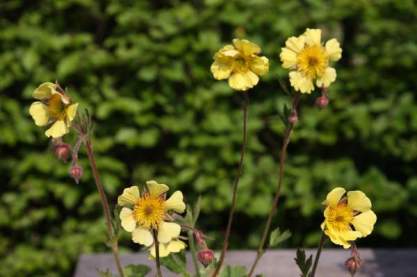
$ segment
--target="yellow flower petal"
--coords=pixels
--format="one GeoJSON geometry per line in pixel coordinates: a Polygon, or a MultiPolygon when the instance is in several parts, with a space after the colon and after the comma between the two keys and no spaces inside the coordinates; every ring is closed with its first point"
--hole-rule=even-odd
{"type": "Polygon", "coordinates": [[[289,73],[290,81],[291,86],[297,91],[299,91],[302,93],[310,93],[314,90],[314,86],[312,80],[308,78],[301,73],[296,71],[293,71],[289,73]]]}
{"type": "MultiPolygon", "coordinates": [[[[165,257],[169,255],[170,253],[170,252],[167,247],[167,244],[161,243],[159,245],[159,257],[165,257]]],[[[156,257],[156,248],[154,244],[149,250],[150,251],[150,255],[154,258],[156,257]]]]}
{"type": "Polygon", "coordinates": [[[186,206],[183,200],[183,195],[181,191],[176,191],[170,196],[168,200],[165,201],[165,209],[168,210],[174,210],[175,212],[182,213],[185,211],[186,206]]]}
{"type": "Polygon", "coordinates": [[[305,38],[304,36],[294,37],[295,36],[288,38],[286,42],[285,41],[286,48],[296,53],[298,53],[302,50],[303,50],[305,43],[305,38]]]}
{"type": "Polygon", "coordinates": [[[162,243],[166,243],[170,241],[170,240],[179,236],[181,231],[181,228],[179,224],[171,222],[161,222],[161,223],[158,228],[158,241],[162,243]]]}
{"type": "Polygon", "coordinates": [[[349,242],[356,240],[356,239],[361,237],[361,233],[356,231],[350,230],[342,231],[338,231],[328,227],[327,225],[324,230],[325,234],[329,237],[331,241],[335,244],[343,246],[346,249],[350,247],[351,243],[349,242]]]}
{"type": "Polygon", "coordinates": [[[57,120],[47,131],[46,129],[45,135],[48,137],[56,138],[61,137],[67,133],[69,131],[67,126],[63,120],[57,120]]]}
{"type": "Polygon", "coordinates": [[[49,118],[48,109],[46,105],[41,102],[37,101],[33,103],[32,103],[29,109],[29,112],[32,117],[34,120],[36,125],[39,126],[43,126],[47,125],[49,118]]]}
{"type": "Polygon", "coordinates": [[[121,221],[121,225],[127,232],[131,232],[135,229],[136,225],[136,220],[134,219],[133,212],[131,209],[124,207],[121,211],[119,217],[121,221]]]}
{"type": "Polygon", "coordinates": [[[151,196],[156,197],[160,196],[161,195],[169,190],[169,188],[168,186],[164,184],[160,184],[153,180],[151,180],[146,182],[146,185],[151,196]]]}
{"type": "Polygon", "coordinates": [[[77,111],[78,103],[73,103],[75,104],[72,104],[65,109],[67,110],[65,110],[68,122],[70,122],[75,118],[77,111]]]}
{"type": "Polygon", "coordinates": [[[41,100],[48,98],[51,95],[56,92],[55,87],[57,86],[53,83],[49,82],[44,82],[46,83],[42,83],[37,89],[35,89],[32,95],[35,98],[41,100]]]}
{"type": "Polygon", "coordinates": [[[137,227],[132,233],[132,241],[146,246],[147,247],[151,246],[154,242],[152,232],[147,229],[141,227],[137,227]]]}
{"type": "Polygon", "coordinates": [[[282,64],[283,67],[286,68],[290,68],[295,66],[297,62],[297,57],[296,53],[291,50],[287,48],[282,48],[281,50],[280,57],[282,64]]]}
{"type": "Polygon", "coordinates": [[[132,186],[128,188],[126,188],[124,189],[122,194],[118,197],[118,205],[123,206],[129,205],[133,205],[136,203],[140,196],[139,193],[139,188],[136,186],[132,186]]]}
{"type": "Polygon", "coordinates": [[[306,44],[310,46],[315,45],[320,45],[321,43],[321,30],[319,29],[311,29],[307,28],[307,29],[303,35],[305,38],[305,40],[306,44]]]}
{"type": "Polygon", "coordinates": [[[373,230],[374,224],[375,224],[377,219],[376,215],[372,210],[368,210],[368,211],[362,213],[354,217],[352,223],[355,229],[355,230],[359,231],[362,235],[364,237],[370,234],[373,230]]]}
{"type": "Polygon", "coordinates": [[[239,90],[244,91],[255,86],[258,82],[259,81],[259,77],[251,71],[249,70],[245,72],[237,72],[232,74],[228,81],[230,87],[236,90],[239,90]]]}
{"type": "Polygon", "coordinates": [[[252,58],[250,62],[250,70],[256,74],[260,76],[261,76],[267,73],[269,69],[269,62],[268,58],[264,57],[265,56],[259,57],[257,56],[252,58]]]}
{"type": "Polygon", "coordinates": [[[251,55],[260,53],[261,50],[259,46],[256,44],[245,39],[233,39],[233,43],[236,49],[244,56],[249,56],[251,55]]]}
{"type": "Polygon", "coordinates": [[[225,57],[223,58],[217,58],[211,66],[211,68],[210,68],[214,78],[218,80],[227,79],[230,75],[233,69],[233,60],[229,58],[225,57]]]}
{"type": "Polygon", "coordinates": [[[331,83],[333,83],[336,79],[336,71],[334,68],[328,67],[327,67],[324,73],[321,77],[317,79],[316,83],[318,87],[329,87],[331,83]]]}
{"type": "Polygon", "coordinates": [[[182,241],[178,240],[171,240],[167,245],[167,250],[171,253],[177,253],[186,248],[186,244],[182,241]]]}
{"type": "Polygon", "coordinates": [[[214,59],[221,58],[233,58],[238,56],[239,54],[240,56],[238,49],[237,51],[233,45],[227,45],[222,48],[215,54],[214,59]]]}
{"type": "Polygon", "coordinates": [[[346,191],[344,188],[340,187],[337,187],[335,188],[327,194],[326,201],[325,199],[324,204],[328,206],[335,207],[338,203],[346,191]]]}
{"type": "Polygon", "coordinates": [[[339,60],[341,58],[342,50],[339,43],[336,39],[332,39],[328,41],[327,41],[325,45],[326,52],[330,60],[335,61],[339,60]]]}
{"type": "Polygon", "coordinates": [[[350,191],[347,193],[348,205],[352,210],[363,212],[370,210],[372,206],[370,199],[361,191],[350,191]]]}

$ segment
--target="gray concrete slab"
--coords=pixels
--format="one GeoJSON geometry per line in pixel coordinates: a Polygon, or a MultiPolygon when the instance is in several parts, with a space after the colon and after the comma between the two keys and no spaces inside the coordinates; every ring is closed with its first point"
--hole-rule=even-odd
{"type": "MultiPolygon", "coordinates": [[[[417,277],[417,249],[379,249],[375,250],[371,249],[360,249],[361,256],[364,263],[362,268],[354,277],[417,277]]],[[[295,252],[294,248],[293,249],[277,250],[268,251],[261,260],[257,269],[256,273],[262,273],[268,277],[299,277],[299,272],[294,262],[295,252]]],[[[350,251],[330,249],[323,251],[318,268],[316,277],[327,277],[350,276],[344,268],[344,262],[350,255],[350,251]]],[[[74,277],[94,277],[98,276],[97,269],[104,270],[108,268],[115,272],[115,268],[113,258],[111,254],[90,254],[80,256],[74,277]]],[[[226,264],[247,266],[251,264],[255,255],[255,251],[230,251],[226,257],[226,264]]],[[[141,263],[146,264],[153,268],[155,263],[148,259],[145,253],[138,254],[126,254],[122,255],[122,262],[124,265],[141,263]]],[[[165,271],[164,277],[178,276],[178,275],[165,271]]],[[[308,250],[307,253],[312,254],[315,250],[308,250]]],[[[151,272],[148,276],[155,276],[151,272]]]]}

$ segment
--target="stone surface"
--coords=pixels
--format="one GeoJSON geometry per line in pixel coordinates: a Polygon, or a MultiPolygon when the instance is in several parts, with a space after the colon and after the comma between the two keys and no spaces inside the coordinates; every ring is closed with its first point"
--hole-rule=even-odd
{"type": "MultiPolygon", "coordinates": [[[[377,250],[367,249],[360,249],[361,257],[364,263],[362,267],[355,277],[417,277],[417,249],[381,249],[377,250]]],[[[262,273],[268,277],[299,277],[299,272],[294,262],[295,250],[290,249],[286,250],[280,250],[268,251],[261,260],[257,269],[256,273],[262,273]]],[[[344,261],[349,258],[350,252],[347,250],[341,250],[331,249],[323,251],[316,275],[316,277],[327,277],[350,276],[344,268],[344,261]]],[[[111,254],[94,254],[90,255],[82,255],[79,260],[74,277],[93,277],[98,276],[97,269],[104,270],[108,268],[115,272],[115,268],[113,258],[111,254]]],[[[247,266],[251,264],[255,255],[255,251],[230,251],[226,258],[226,263],[233,265],[242,265],[247,266]]],[[[122,255],[122,262],[124,265],[141,263],[146,264],[153,268],[155,263],[149,260],[146,254],[126,254],[122,255]]],[[[175,276],[179,275],[165,272],[164,277],[175,276]]],[[[310,250],[306,252],[311,255],[314,250],[310,250]]],[[[155,276],[151,272],[148,276],[155,276]]]]}

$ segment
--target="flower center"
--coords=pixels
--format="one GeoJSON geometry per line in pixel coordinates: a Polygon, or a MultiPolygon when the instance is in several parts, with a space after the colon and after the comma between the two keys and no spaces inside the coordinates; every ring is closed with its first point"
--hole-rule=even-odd
{"type": "Polygon", "coordinates": [[[350,207],[348,207],[346,203],[340,203],[335,207],[328,207],[328,212],[326,216],[327,218],[327,223],[334,229],[339,231],[343,231],[350,230],[350,224],[353,220],[354,212],[350,207]]]}
{"type": "Polygon", "coordinates": [[[150,229],[150,228],[157,229],[160,224],[164,218],[165,214],[165,208],[164,199],[157,197],[153,197],[148,194],[144,194],[136,203],[134,207],[133,213],[136,220],[138,224],[145,228],[150,229]]]}
{"type": "Polygon", "coordinates": [[[314,45],[305,48],[299,53],[297,59],[297,63],[298,69],[308,77],[313,78],[321,77],[324,73],[328,65],[328,58],[325,51],[323,47],[319,45],[314,45]]]}
{"type": "Polygon", "coordinates": [[[248,68],[248,64],[247,60],[243,57],[241,56],[239,56],[235,58],[234,62],[234,67],[235,71],[239,72],[244,71],[246,71],[248,68]]]}
{"type": "Polygon", "coordinates": [[[47,104],[49,116],[55,120],[61,120],[65,118],[65,107],[63,103],[62,104],[61,96],[58,94],[54,94],[48,99],[47,104]]]}

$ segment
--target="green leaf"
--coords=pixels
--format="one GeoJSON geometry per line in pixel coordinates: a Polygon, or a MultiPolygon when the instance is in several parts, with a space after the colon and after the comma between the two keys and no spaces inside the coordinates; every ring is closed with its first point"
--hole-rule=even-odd
{"type": "Polygon", "coordinates": [[[307,277],[312,264],[312,255],[311,255],[306,259],[305,251],[306,250],[298,248],[297,251],[295,261],[301,272],[301,277],[307,277]]]}
{"type": "Polygon", "coordinates": [[[233,266],[227,265],[223,270],[220,275],[220,277],[243,277],[247,276],[246,268],[243,266],[233,266]]]}
{"type": "Polygon", "coordinates": [[[276,229],[271,232],[270,237],[269,243],[270,247],[274,247],[279,245],[280,244],[284,241],[291,237],[291,233],[289,230],[285,230],[285,231],[281,233],[279,227],[276,228],[276,229]]]}
{"type": "Polygon", "coordinates": [[[178,255],[174,254],[171,255],[160,259],[162,265],[169,269],[171,271],[175,273],[182,273],[187,272],[185,259],[181,259],[178,255]]]}
{"type": "Polygon", "coordinates": [[[106,271],[98,270],[96,271],[98,272],[100,277],[117,277],[117,275],[115,275],[108,269],[104,270],[106,271]]]}
{"type": "Polygon", "coordinates": [[[192,226],[196,226],[195,225],[198,219],[200,213],[201,207],[201,196],[199,196],[194,206],[193,211],[192,226]]]}
{"type": "Polygon", "coordinates": [[[143,277],[147,275],[151,270],[147,265],[140,264],[138,265],[130,264],[132,265],[129,265],[124,268],[125,274],[126,277],[143,277]]]}

